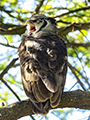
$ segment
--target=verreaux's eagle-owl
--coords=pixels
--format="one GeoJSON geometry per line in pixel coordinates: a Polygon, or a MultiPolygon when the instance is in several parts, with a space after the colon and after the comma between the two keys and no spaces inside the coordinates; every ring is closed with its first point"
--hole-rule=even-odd
{"type": "Polygon", "coordinates": [[[52,17],[47,17],[44,15],[38,15],[38,14],[33,16],[28,20],[27,25],[27,29],[26,31],[21,37],[22,42],[21,43],[18,50],[19,51],[19,55],[21,70],[21,74],[23,86],[26,94],[30,99],[33,104],[33,112],[35,113],[46,114],[48,111],[50,107],[54,108],[59,105],[61,98],[62,93],[64,88],[66,78],[67,68],[67,53],[66,46],[63,40],[58,37],[57,32],[56,24],[55,19],[51,18],[52,17]]]}

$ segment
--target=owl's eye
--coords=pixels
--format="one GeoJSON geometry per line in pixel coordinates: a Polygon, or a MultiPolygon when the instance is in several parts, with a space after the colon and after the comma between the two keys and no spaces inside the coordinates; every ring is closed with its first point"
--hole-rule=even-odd
{"type": "Polygon", "coordinates": [[[37,21],[36,21],[38,24],[42,22],[42,19],[37,19],[37,21]]]}
{"type": "Polygon", "coordinates": [[[42,19],[36,19],[38,20],[33,20],[33,23],[38,23],[42,22],[42,19]]]}
{"type": "Polygon", "coordinates": [[[38,23],[42,22],[42,19],[35,19],[37,20],[32,20],[33,24],[34,23],[40,24],[38,23]]]}
{"type": "Polygon", "coordinates": [[[36,22],[38,20],[33,20],[33,22],[36,22]]]}
{"type": "Polygon", "coordinates": [[[38,19],[39,22],[42,22],[42,19],[38,19]]]}

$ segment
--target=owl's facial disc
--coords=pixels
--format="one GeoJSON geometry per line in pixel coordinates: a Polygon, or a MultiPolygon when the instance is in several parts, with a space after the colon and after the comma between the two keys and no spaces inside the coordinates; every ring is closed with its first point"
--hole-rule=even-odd
{"type": "Polygon", "coordinates": [[[27,21],[28,25],[27,27],[28,35],[34,35],[39,32],[41,31],[45,31],[54,32],[56,33],[57,28],[56,30],[56,24],[54,19],[49,17],[46,18],[45,16],[42,17],[38,16],[40,17],[34,16],[32,17],[27,21]]]}
{"type": "Polygon", "coordinates": [[[27,26],[28,24],[27,29],[29,34],[34,34],[38,32],[44,27],[47,25],[45,23],[44,25],[44,20],[39,18],[37,19],[30,19],[26,22],[28,23],[27,26]]]}

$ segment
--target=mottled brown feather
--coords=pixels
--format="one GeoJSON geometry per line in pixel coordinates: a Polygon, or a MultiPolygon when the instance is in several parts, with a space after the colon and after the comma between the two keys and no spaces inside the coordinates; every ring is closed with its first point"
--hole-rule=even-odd
{"type": "Polygon", "coordinates": [[[21,68],[21,74],[23,86],[27,96],[29,97],[35,107],[33,109],[34,113],[46,114],[48,111],[50,107],[50,106],[54,108],[55,107],[60,103],[61,97],[64,87],[66,78],[67,68],[67,52],[65,43],[58,37],[56,33],[52,33],[48,31],[40,31],[36,33],[35,36],[22,36],[22,41],[20,45],[18,50],[19,52],[19,56],[21,68]]]}

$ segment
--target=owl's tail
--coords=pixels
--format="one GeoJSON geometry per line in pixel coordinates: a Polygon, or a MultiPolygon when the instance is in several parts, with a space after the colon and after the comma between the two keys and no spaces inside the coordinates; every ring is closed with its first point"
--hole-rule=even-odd
{"type": "Polygon", "coordinates": [[[48,100],[44,102],[36,103],[32,102],[33,106],[33,113],[38,114],[46,115],[49,111],[50,105],[50,100],[48,100]]]}

